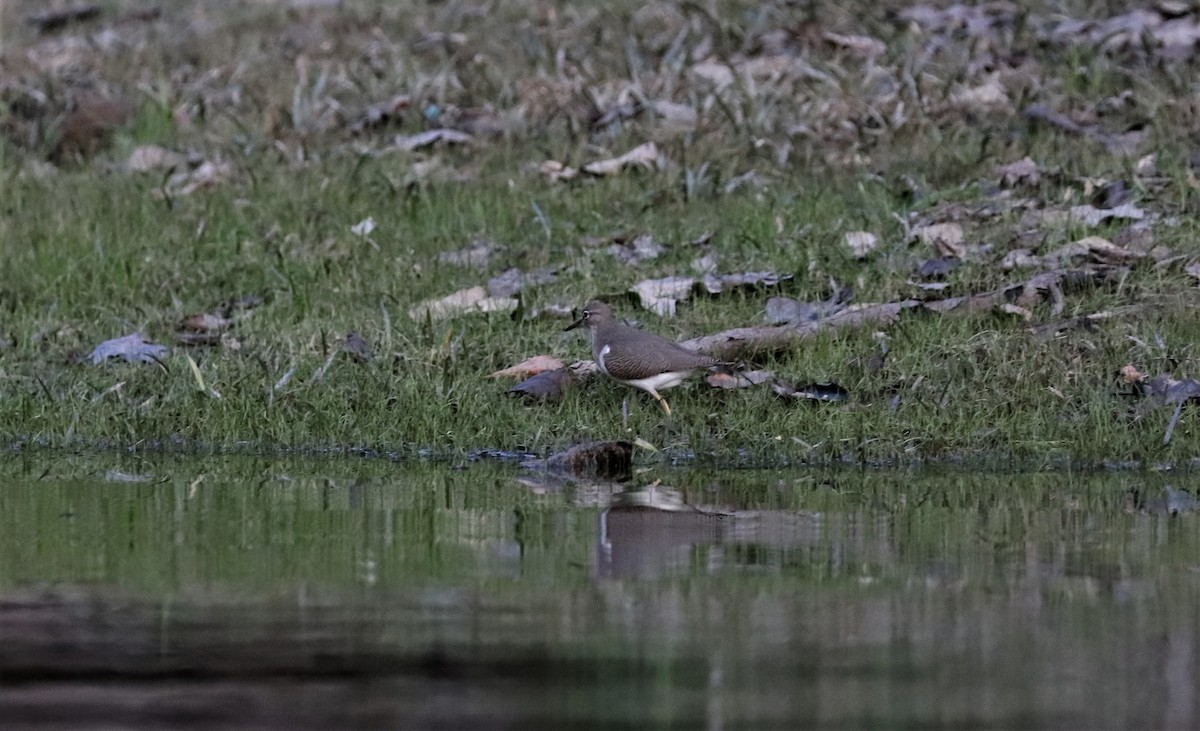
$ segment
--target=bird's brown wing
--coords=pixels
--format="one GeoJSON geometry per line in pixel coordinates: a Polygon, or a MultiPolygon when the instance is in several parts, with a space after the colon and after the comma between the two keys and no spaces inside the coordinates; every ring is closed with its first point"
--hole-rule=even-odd
{"type": "Polygon", "coordinates": [[[689,350],[673,342],[652,333],[640,332],[628,337],[622,348],[609,352],[604,358],[605,368],[612,377],[624,380],[641,377],[651,374],[708,367],[718,365],[721,361],[711,356],[689,350]]]}

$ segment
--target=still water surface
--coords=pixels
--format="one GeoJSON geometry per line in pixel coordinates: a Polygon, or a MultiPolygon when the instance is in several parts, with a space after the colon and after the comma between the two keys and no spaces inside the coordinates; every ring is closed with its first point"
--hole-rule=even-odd
{"type": "Polygon", "coordinates": [[[1200,515],[1191,514],[1197,482],[1186,476],[813,471],[705,472],[651,469],[622,484],[569,482],[505,466],[404,466],[372,461],[142,460],[57,456],[11,458],[0,470],[0,712],[4,728],[380,728],[547,729],[1199,728],[1200,720],[1200,515]]]}

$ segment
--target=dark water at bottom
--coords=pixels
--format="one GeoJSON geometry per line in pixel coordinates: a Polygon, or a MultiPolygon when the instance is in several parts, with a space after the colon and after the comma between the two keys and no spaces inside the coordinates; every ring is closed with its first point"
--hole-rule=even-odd
{"type": "Polygon", "coordinates": [[[182,728],[277,729],[360,728],[562,729],[1200,728],[1200,534],[1187,476],[843,472],[646,472],[620,485],[562,482],[501,467],[403,467],[369,462],[272,462],[248,460],[94,461],[38,457],[0,467],[0,717],[3,728],[182,728]]]}

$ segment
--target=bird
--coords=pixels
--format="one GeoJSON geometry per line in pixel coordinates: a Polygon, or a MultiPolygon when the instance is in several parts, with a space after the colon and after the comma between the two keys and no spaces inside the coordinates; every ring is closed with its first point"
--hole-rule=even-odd
{"type": "Polygon", "coordinates": [[[585,305],[581,317],[564,330],[569,331],[585,325],[588,329],[594,359],[600,371],[614,380],[642,390],[654,397],[666,415],[671,416],[670,405],[657,391],[679,385],[696,369],[727,365],[717,358],[687,349],[675,342],[654,333],[638,330],[619,321],[607,304],[593,299],[585,305]]]}

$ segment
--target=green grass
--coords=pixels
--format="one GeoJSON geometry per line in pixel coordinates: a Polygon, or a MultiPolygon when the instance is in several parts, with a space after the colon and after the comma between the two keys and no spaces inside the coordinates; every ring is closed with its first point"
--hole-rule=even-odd
{"type": "MultiPolygon", "coordinates": [[[[569,184],[548,183],[533,168],[548,157],[574,164],[623,151],[661,132],[635,121],[614,136],[598,135],[551,115],[542,131],[460,151],[360,156],[340,132],[306,133],[308,120],[290,119],[301,79],[265,42],[287,25],[275,16],[191,54],[202,69],[230,56],[246,59],[243,106],[198,119],[190,130],[174,130],[169,111],[203,91],[170,80],[186,48],[153,43],[108,60],[117,79],[136,61],[150,80],[139,119],[97,160],[53,170],[10,142],[0,154],[0,441],[21,445],[209,448],[258,451],[364,447],[401,456],[455,457],[486,450],[547,452],[580,440],[641,436],[674,458],[765,464],[787,461],[884,463],[951,459],[1017,460],[1037,465],[1103,461],[1184,462],[1198,456],[1190,409],[1185,411],[1170,446],[1161,444],[1170,409],[1136,414],[1116,371],[1129,362],[1148,373],[1196,374],[1195,284],[1176,266],[1137,265],[1124,282],[1066,294],[1065,318],[1138,302],[1150,305],[1137,313],[1041,340],[1013,315],[910,315],[887,329],[890,358],[877,373],[861,365],[878,351],[871,328],[818,339],[753,361],[794,382],[834,381],[851,390],[850,403],[824,406],[780,401],[766,388],[723,393],[698,385],[667,393],[676,415],[668,420],[641,394],[595,379],[553,405],[526,405],[486,374],[535,354],[588,358],[584,337],[560,332],[564,321],[481,314],[432,323],[410,319],[409,307],[485,281],[506,268],[560,267],[557,282],[522,292],[520,313],[622,292],[641,279],[687,273],[701,252],[687,243],[711,231],[721,273],[772,269],[795,277],[776,290],[738,291],[692,301],[671,321],[621,307],[653,330],[679,339],[760,322],[767,297],[825,298],[830,278],[855,288],[855,302],[884,302],[918,295],[910,271],[930,251],[904,241],[898,218],[951,200],[974,205],[994,186],[993,165],[1032,155],[1048,173],[1035,193],[1042,202],[1083,201],[1083,176],[1130,179],[1131,163],[1095,143],[1011,118],[935,117],[913,108],[914,122],[884,137],[803,141],[783,165],[754,140],[777,139],[788,112],[759,97],[740,100],[750,117],[714,110],[698,133],[659,140],[672,165],[663,171],[569,184]],[[165,366],[74,363],[100,341],[138,330],[167,345],[182,317],[250,294],[266,299],[232,331],[241,348],[173,348],[165,366]],[[236,166],[231,182],[184,197],[161,197],[162,174],[124,174],[117,163],[138,143],[197,147],[236,166]],[[646,232],[668,246],[667,254],[635,269],[583,244],[584,238],[646,232]],[[501,244],[485,272],[440,263],[437,253],[466,246],[476,238],[501,244]],[[318,382],[311,377],[349,330],[373,343],[378,357],[363,366],[341,355],[318,382]],[[412,165],[433,159],[473,176],[465,182],[411,181],[412,165]],[[853,229],[876,232],[882,246],[867,262],[853,260],[840,242],[853,229]],[[765,176],[766,187],[721,194],[724,182],[753,168],[765,176]],[[369,243],[351,234],[350,227],[370,215],[379,224],[369,243]],[[909,202],[897,181],[904,174],[920,185],[924,197],[909,202]],[[199,392],[185,354],[221,399],[199,392]],[[867,163],[847,166],[830,161],[833,152],[858,153],[867,163]],[[621,399],[630,398],[629,429],[622,427],[621,399]]],[[[337,87],[346,106],[406,90],[440,103],[516,105],[522,81],[553,66],[553,52],[538,46],[553,34],[504,15],[493,22],[528,36],[514,46],[491,36],[478,18],[411,8],[375,15],[368,4],[310,24],[320,38],[345,30],[328,53],[345,62],[361,96],[337,87]],[[393,30],[426,11],[439,29],[469,32],[481,55],[508,61],[468,75],[468,56],[438,57],[401,43],[392,50],[413,76],[391,82],[366,74],[359,41],[374,22],[393,30]],[[423,86],[437,71],[456,71],[468,86],[456,91],[423,86]]],[[[1180,111],[1171,100],[1172,76],[1134,89],[1150,112],[1150,134],[1166,186],[1135,189],[1135,200],[1178,221],[1153,228],[1158,244],[1195,256],[1195,196],[1174,130],[1180,111]]],[[[1046,84],[1063,110],[1118,92],[1143,65],[1079,50],[1059,70],[1051,63],[1066,51],[1040,50],[1046,84]]],[[[655,59],[649,20],[560,8],[563,37],[613,37],[634,28],[641,60],[655,59]]],[[[948,296],[984,291],[1030,276],[1003,272],[991,261],[967,264],[948,276],[948,296]]],[[[968,244],[989,243],[1000,253],[1020,245],[1020,212],[1007,212],[969,231],[968,244]]],[[[732,2],[717,40],[721,53],[748,52],[736,40],[766,18],[732,2]]],[[[598,42],[589,61],[618,83],[632,58],[598,42]]],[[[1043,251],[1089,234],[1114,236],[1117,228],[1044,230],[1043,251]]],[[[1034,306],[1035,324],[1056,320],[1046,302],[1034,306]]],[[[382,135],[421,129],[412,115],[382,135]]],[[[850,73],[841,92],[855,100],[857,77],[850,73]]],[[[895,40],[890,62],[914,50],[895,40]]],[[[891,33],[875,19],[867,30],[891,33]]]]}

